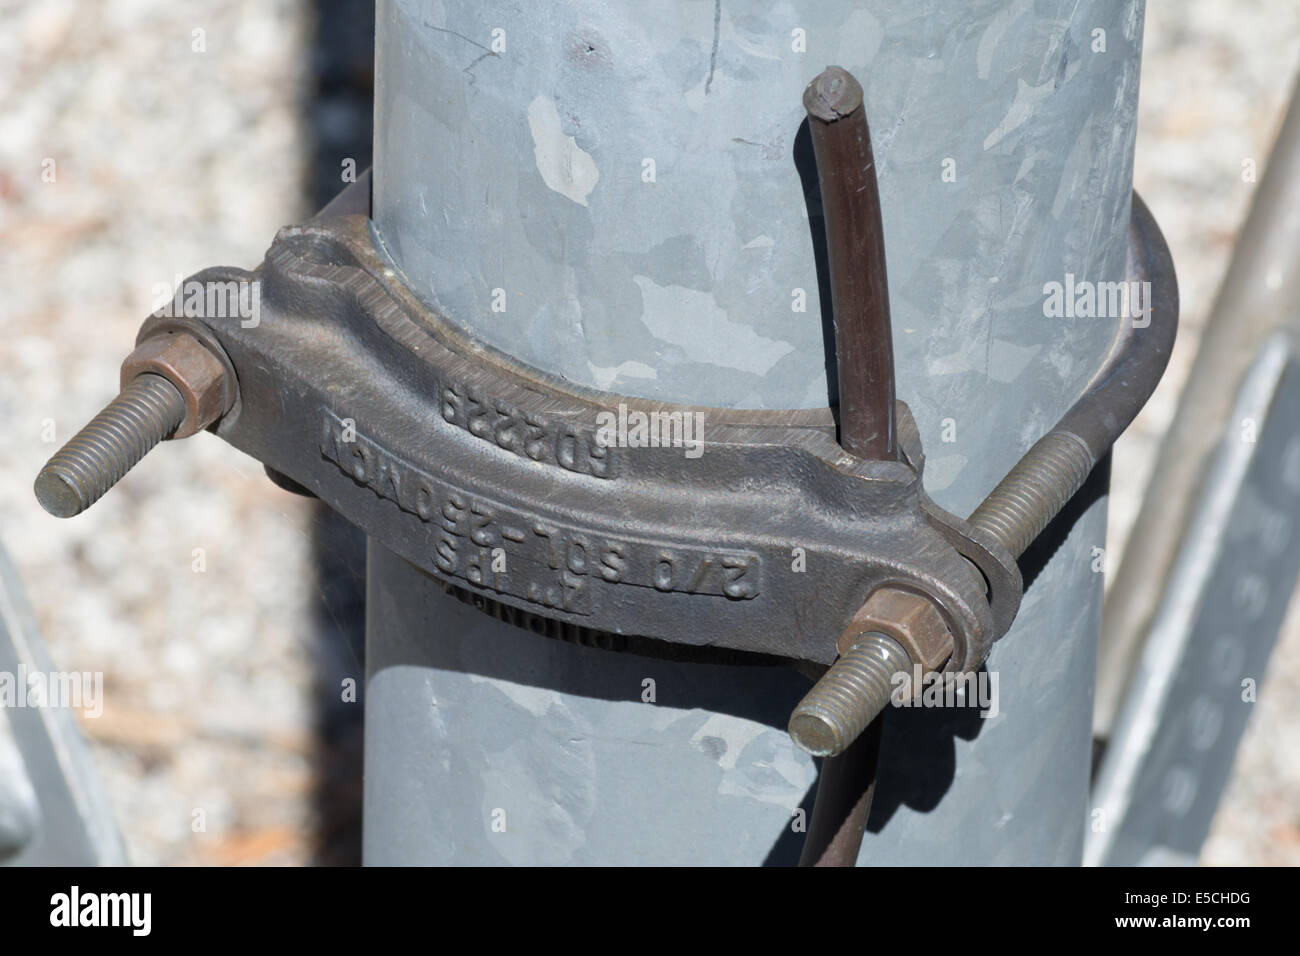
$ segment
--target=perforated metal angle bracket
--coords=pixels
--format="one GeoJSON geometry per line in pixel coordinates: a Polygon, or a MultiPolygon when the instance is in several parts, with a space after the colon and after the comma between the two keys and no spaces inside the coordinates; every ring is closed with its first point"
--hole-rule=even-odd
{"type": "Polygon", "coordinates": [[[993,536],[938,508],[923,493],[920,437],[904,403],[897,406],[902,461],[861,461],[838,447],[830,410],[774,411],[687,407],[587,390],[529,368],[474,340],[417,299],[379,245],[368,218],[347,214],[281,230],[260,270],[210,269],[192,278],[201,284],[260,282],[258,319],[151,316],[139,338],[186,329],[226,359],[240,396],[215,428],[218,435],[312,493],[387,547],[435,577],[500,604],[589,629],[692,646],[750,652],[815,665],[831,664],[840,632],[869,594],[886,584],[932,598],[948,621],[956,647],[948,669],[975,669],[1014,617],[1022,588],[1015,562],[993,536]],[[682,440],[666,447],[634,447],[654,433],[682,440]]]}

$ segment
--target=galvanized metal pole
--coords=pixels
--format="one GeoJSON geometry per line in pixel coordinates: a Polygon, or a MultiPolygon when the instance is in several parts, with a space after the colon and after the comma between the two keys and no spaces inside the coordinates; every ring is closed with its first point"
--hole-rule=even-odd
{"type": "MultiPolygon", "coordinates": [[[[825,65],[839,64],[862,80],[871,124],[887,246],[899,396],[913,407],[927,452],[926,487],[945,508],[966,515],[1071,403],[1106,356],[1118,319],[1045,315],[1045,283],[1123,280],[1142,14],[1135,0],[1081,0],[1064,20],[1004,2],[824,2],[798,10],[759,2],[682,3],[653,12],[624,0],[550,5],[381,2],[378,23],[374,219],[387,250],[423,297],[490,345],[581,385],[711,407],[823,406],[836,389],[814,244],[821,227],[800,94],[825,65]]],[[[370,863],[793,863],[798,857],[817,768],[785,735],[785,722],[809,679],[777,667],[654,659],[562,644],[501,623],[447,595],[440,585],[374,543],[369,564],[365,859],[370,863]]],[[[1101,581],[1092,552],[1104,544],[1104,499],[1095,499],[1041,552],[1025,558],[1031,583],[1017,623],[987,664],[997,676],[998,714],[982,719],[971,708],[887,713],[875,805],[860,863],[1077,863],[1086,810],[1091,700],[1101,581]]]]}

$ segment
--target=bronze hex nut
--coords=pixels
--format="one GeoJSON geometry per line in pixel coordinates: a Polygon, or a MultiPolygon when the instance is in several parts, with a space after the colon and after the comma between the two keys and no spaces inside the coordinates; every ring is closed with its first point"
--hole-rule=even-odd
{"type": "Polygon", "coordinates": [[[913,664],[920,664],[925,673],[940,669],[954,652],[954,638],[943,615],[933,601],[919,594],[897,588],[885,587],[874,592],[855,615],[849,626],[839,638],[838,647],[841,655],[865,632],[883,633],[898,642],[908,654],[913,664]]]}
{"type": "Polygon", "coordinates": [[[182,438],[195,434],[222,416],[228,409],[230,394],[225,382],[226,371],[223,363],[196,338],[182,331],[150,336],[139,344],[122,364],[121,381],[123,387],[141,374],[150,373],[166,378],[180,392],[185,404],[186,416],[171,437],[182,438]]]}

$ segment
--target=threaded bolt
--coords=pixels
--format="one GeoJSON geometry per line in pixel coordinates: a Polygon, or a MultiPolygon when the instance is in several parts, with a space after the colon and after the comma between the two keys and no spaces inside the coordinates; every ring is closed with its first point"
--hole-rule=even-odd
{"type": "Polygon", "coordinates": [[[47,512],[58,517],[71,517],[85,510],[111,488],[153,447],[176,431],[186,413],[185,402],[179,390],[164,377],[146,372],[131,380],[115,399],[52,457],[37,476],[34,487],[36,497],[47,512]]]}
{"type": "Polygon", "coordinates": [[[900,672],[910,673],[912,663],[908,654],[896,640],[881,632],[865,632],[823,675],[794,710],[788,728],[790,735],[798,746],[816,756],[833,756],[843,752],[888,705],[893,688],[893,676],[900,672]]]}
{"type": "Polygon", "coordinates": [[[1067,431],[1051,431],[1034,445],[971,515],[968,523],[993,533],[1013,557],[1019,558],[1085,482],[1095,462],[1093,455],[1082,439],[1067,431]]]}

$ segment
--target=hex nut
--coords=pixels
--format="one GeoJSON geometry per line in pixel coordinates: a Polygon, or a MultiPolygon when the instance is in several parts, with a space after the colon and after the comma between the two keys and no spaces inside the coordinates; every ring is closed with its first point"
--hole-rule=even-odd
{"type": "Polygon", "coordinates": [[[184,399],[186,412],[185,417],[171,437],[182,438],[195,434],[222,416],[229,408],[230,391],[224,381],[226,373],[223,363],[195,337],[182,331],[151,336],[140,343],[122,364],[121,381],[123,387],[142,373],[151,373],[164,377],[176,387],[184,399]]]}
{"type": "Polygon", "coordinates": [[[920,664],[925,673],[940,669],[951,656],[955,648],[953,636],[943,615],[933,601],[915,592],[884,586],[871,594],[839,638],[838,647],[842,656],[865,632],[879,632],[891,637],[901,645],[914,664],[920,664]]]}

